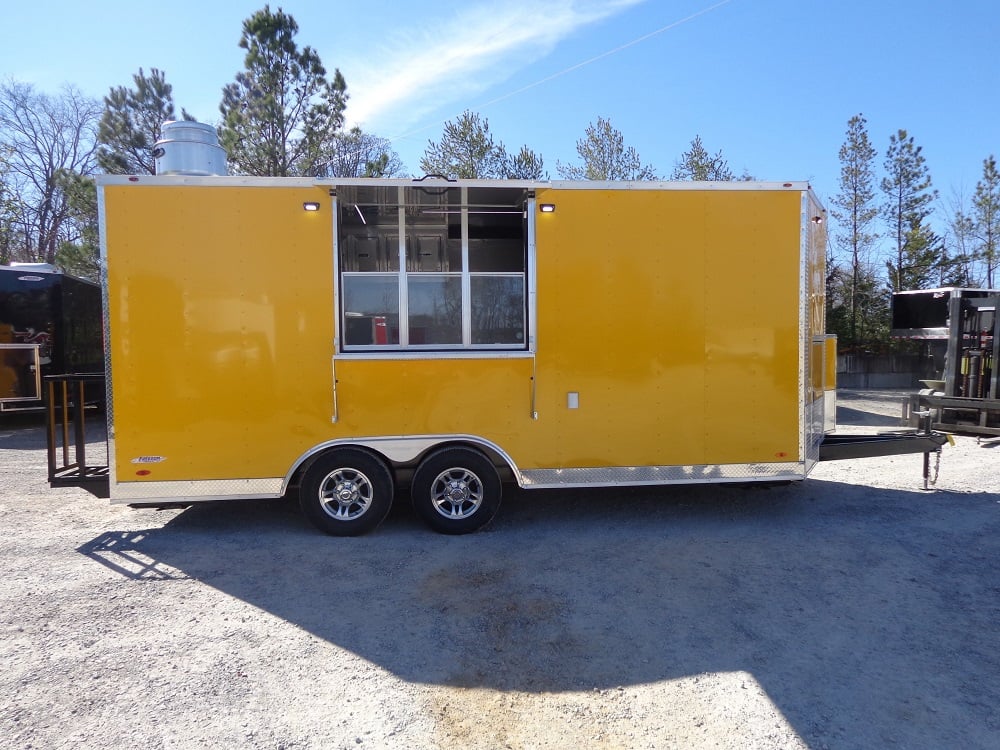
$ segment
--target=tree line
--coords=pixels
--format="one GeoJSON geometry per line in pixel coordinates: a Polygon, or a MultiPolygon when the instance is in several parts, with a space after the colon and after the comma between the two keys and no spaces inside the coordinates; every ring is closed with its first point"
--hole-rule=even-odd
{"type": "MultiPolygon", "coordinates": [[[[113,86],[100,103],[67,84],[58,94],[46,94],[25,83],[9,80],[0,83],[0,265],[18,261],[54,263],[70,273],[93,278],[99,275],[96,189],[93,178],[96,174],[156,174],[152,152],[164,122],[192,118],[183,108],[177,113],[171,85],[161,69],[139,69],[130,85],[113,86]]],[[[243,67],[222,91],[217,128],[231,174],[260,176],[405,177],[406,169],[388,139],[344,124],[349,100],[346,81],[338,69],[329,74],[315,49],[297,44],[298,25],[290,14],[266,6],[243,21],[238,45],[244,52],[243,67]]],[[[511,152],[491,134],[487,118],[467,110],[444,126],[440,140],[429,142],[418,164],[423,174],[438,174],[451,178],[548,178],[541,155],[526,146],[511,152]]],[[[608,120],[600,117],[577,143],[578,163],[557,164],[558,174],[569,179],[620,180],[657,179],[655,168],[643,162],[608,120]]],[[[670,176],[676,179],[734,179],[721,152],[709,154],[697,136],[670,176]]]]}
{"type": "Polygon", "coordinates": [[[827,331],[837,334],[841,349],[878,350],[889,345],[891,295],[895,292],[953,286],[993,288],[998,281],[998,241],[1000,237],[1000,176],[993,154],[984,158],[981,177],[971,198],[956,194],[948,206],[944,232],[938,233],[929,221],[939,201],[922,148],[904,128],[889,135],[880,173],[877,168],[878,154],[869,137],[865,117],[858,113],[848,121],[845,139],[839,151],[840,171],[837,193],[832,200],[832,214],[838,228],[828,246],[826,290],[827,302],[827,331]]]}
{"type": "MultiPolygon", "coordinates": [[[[905,129],[891,134],[879,168],[864,116],[851,117],[841,149],[838,191],[831,202],[836,229],[828,242],[827,282],[827,330],[837,334],[843,348],[881,348],[888,343],[891,292],[940,286],[992,286],[999,282],[997,244],[1000,233],[1000,177],[993,155],[984,159],[982,176],[973,195],[953,198],[943,234],[935,231],[930,218],[941,203],[921,148],[905,129]]],[[[54,263],[70,273],[95,278],[99,275],[95,174],[156,174],[152,150],[164,121],[193,118],[182,108],[178,114],[164,71],[138,69],[130,85],[113,86],[101,102],[86,98],[72,85],[51,96],[14,80],[0,82],[0,265],[17,260],[54,263]]],[[[244,51],[243,67],[222,91],[217,128],[231,174],[261,176],[406,177],[406,168],[388,139],[344,124],[349,101],[346,81],[338,69],[328,73],[315,49],[295,42],[299,29],[292,15],[266,6],[243,21],[238,47],[244,51]]],[[[608,118],[598,117],[576,143],[576,161],[554,165],[558,177],[576,180],[751,180],[750,173],[735,174],[720,151],[710,152],[697,135],[665,176],[643,160],[608,118]]],[[[487,118],[468,110],[444,125],[439,139],[429,141],[419,162],[420,172],[454,178],[549,179],[542,155],[526,145],[511,151],[491,131],[487,118]]]]}

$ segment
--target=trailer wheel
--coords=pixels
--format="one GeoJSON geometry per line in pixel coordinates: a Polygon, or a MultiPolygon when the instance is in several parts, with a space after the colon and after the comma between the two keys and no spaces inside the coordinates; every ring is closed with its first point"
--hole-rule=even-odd
{"type": "Polygon", "coordinates": [[[319,456],[305,472],[300,489],[300,504],[305,517],[324,532],[337,536],[358,536],[374,530],[384,519],[391,508],[394,492],[393,475],[383,461],[367,451],[355,448],[338,448],[319,456]]]}
{"type": "Polygon", "coordinates": [[[417,514],[434,530],[448,534],[464,534],[478,530],[490,522],[499,509],[502,495],[502,484],[493,463],[477,450],[465,447],[442,448],[427,457],[416,469],[411,484],[412,503],[417,514]]]}

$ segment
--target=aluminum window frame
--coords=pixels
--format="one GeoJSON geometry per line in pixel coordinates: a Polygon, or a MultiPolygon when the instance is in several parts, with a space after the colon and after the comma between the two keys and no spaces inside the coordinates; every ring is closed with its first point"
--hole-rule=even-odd
{"type": "Polygon", "coordinates": [[[461,252],[461,271],[441,270],[430,271],[410,270],[407,253],[407,229],[418,225],[407,221],[406,191],[417,186],[397,184],[396,189],[398,270],[394,271],[349,271],[342,267],[342,244],[345,238],[342,233],[341,214],[347,205],[333,189],[333,212],[334,308],[337,319],[335,350],[338,355],[392,354],[397,355],[440,353],[447,355],[462,354],[523,354],[534,352],[534,331],[535,211],[536,205],[534,192],[520,185],[503,188],[524,194],[524,205],[520,211],[523,230],[521,239],[525,255],[522,271],[470,271],[470,235],[469,216],[478,207],[469,203],[469,186],[450,183],[445,187],[458,188],[460,204],[454,209],[460,212],[461,252]],[[375,277],[397,277],[398,310],[398,343],[351,344],[347,340],[347,310],[345,304],[345,281],[354,278],[375,277]],[[409,282],[418,277],[458,277],[461,285],[461,343],[443,344],[414,344],[412,340],[409,282]],[[521,282],[522,342],[473,343],[473,278],[519,278],[521,282]]]}

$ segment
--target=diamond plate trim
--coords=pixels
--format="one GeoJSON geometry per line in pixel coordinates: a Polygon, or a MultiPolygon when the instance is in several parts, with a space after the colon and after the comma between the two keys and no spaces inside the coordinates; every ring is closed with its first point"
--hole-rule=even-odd
{"type": "Polygon", "coordinates": [[[282,493],[282,478],[264,478],[259,479],[205,480],[187,480],[181,481],[112,483],[110,488],[112,503],[122,503],[163,501],[176,502],[180,500],[198,502],[229,499],[272,498],[280,497],[282,493]]]}
{"type": "Polygon", "coordinates": [[[714,465],[612,467],[525,470],[521,472],[521,486],[527,489],[575,486],[609,486],[675,484],[720,483],[755,481],[779,481],[805,479],[805,466],[800,462],[769,463],[714,465]]]}
{"type": "Polygon", "coordinates": [[[105,415],[107,434],[107,448],[110,483],[113,488],[116,480],[116,438],[112,383],[111,351],[112,331],[110,316],[107,233],[105,194],[103,186],[99,186],[97,192],[99,233],[100,271],[100,279],[102,294],[102,316],[104,337],[105,415]]]}
{"type": "Polygon", "coordinates": [[[815,400],[807,409],[805,417],[808,423],[808,439],[805,456],[806,460],[805,467],[806,473],[810,472],[819,460],[820,447],[825,434],[825,418],[826,400],[825,396],[815,400]]]}

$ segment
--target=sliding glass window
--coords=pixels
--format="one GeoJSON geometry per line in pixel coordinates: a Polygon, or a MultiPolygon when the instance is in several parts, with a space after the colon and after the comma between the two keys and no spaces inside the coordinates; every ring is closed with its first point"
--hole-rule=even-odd
{"type": "Polygon", "coordinates": [[[386,350],[525,349],[527,345],[526,295],[527,246],[526,191],[521,188],[489,187],[441,187],[355,186],[338,187],[337,196],[339,206],[337,242],[341,308],[340,313],[341,348],[345,351],[386,350]]]}

